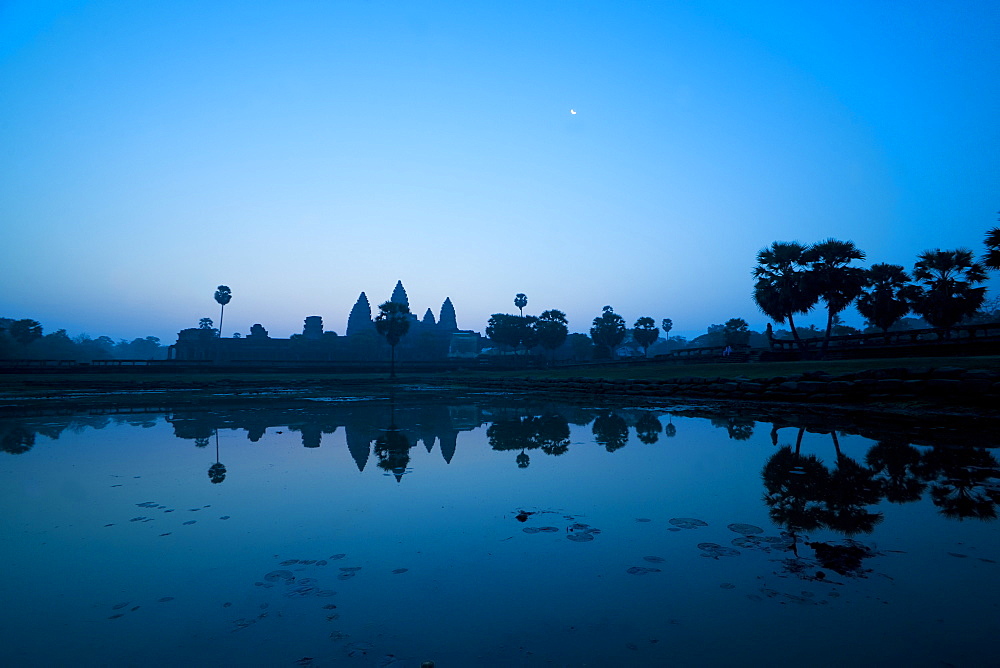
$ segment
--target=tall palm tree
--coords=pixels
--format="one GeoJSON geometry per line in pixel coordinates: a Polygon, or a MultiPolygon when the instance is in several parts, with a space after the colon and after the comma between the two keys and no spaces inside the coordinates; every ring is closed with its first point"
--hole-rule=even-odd
{"type": "Polygon", "coordinates": [[[377,332],[386,339],[391,348],[391,378],[395,378],[395,348],[401,338],[408,332],[410,324],[410,312],[408,306],[394,301],[388,301],[379,305],[379,314],[375,319],[374,323],[377,332]]]}
{"type": "Polygon", "coordinates": [[[857,300],[857,308],[860,313],[872,325],[881,328],[884,334],[888,333],[889,328],[911,311],[908,296],[912,290],[909,276],[901,265],[879,263],[871,266],[865,273],[865,284],[861,294],[857,300]]]}
{"type": "Polygon", "coordinates": [[[808,247],[802,259],[810,264],[810,271],[821,299],[826,303],[828,316],[823,345],[824,354],[827,349],[835,316],[848,307],[860,295],[865,278],[865,272],[862,268],[849,266],[852,261],[865,259],[865,253],[856,247],[853,242],[830,238],[808,247]]]}
{"type": "Polygon", "coordinates": [[[982,261],[985,267],[989,269],[1000,270],[1000,227],[995,227],[987,232],[984,241],[987,251],[984,255],[982,261]]]}
{"type": "Polygon", "coordinates": [[[230,302],[232,297],[230,287],[223,285],[219,285],[214,295],[214,299],[221,305],[220,317],[219,336],[221,339],[222,335],[222,328],[224,312],[224,307],[230,302]]]}
{"type": "Polygon", "coordinates": [[[523,317],[523,308],[527,305],[528,301],[527,296],[523,293],[519,293],[515,295],[514,304],[519,310],[521,317],[523,317]]]}
{"type": "Polygon", "coordinates": [[[655,321],[650,317],[640,317],[635,323],[632,330],[633,339],[643,348],[644,356],[648,356],[648,348],[656,342],[659,335],[659,330],[656,326],[655,321]]]}
{"type": "Polygon", "coordinates": [[[797,332],[794,322],[793,314],[806,313],[817,303],[819,297],[807,269],[805,257],[806,247],[798,242],[773,242],[770,247],[760,250],[757,255],[757,265],[753,270],[753,275],[756,280],[754,288],[753,298],[759,309],[777,323],[782,324],[787,320],[794,338],[801,350],[805,348],[797,332]]]}
{"type": "Polygon", "coordinates": [[[922,316],[933,326],[939,328],[951,328],[964,317],[974,314],[985,299],[986,287],[976,287],[987,279],[984,266],[975,261],[971,250],[961,248],[945,251],[938,249],[923,252],[914,267],[913,276],[918,283],[910,298],[912,310],[922,316]]]}

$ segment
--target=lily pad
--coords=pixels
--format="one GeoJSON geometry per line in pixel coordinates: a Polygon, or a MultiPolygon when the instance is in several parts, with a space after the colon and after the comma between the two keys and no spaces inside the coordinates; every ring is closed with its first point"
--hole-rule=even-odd
{"type": "Polygon", "coordinates": [[[727,526],[732,531],[745,535],[750,535],[763,533],[763,529],[755,525],[739,523],[732,523],[727,526]]]}
{"type": "Polygon", "coordinates": [[[649,562],[654,563],[662,563],[666,561],[663,557],[655,556],[644,556],[643,559],[649,562]]]}
{"type": "Polygon", "coordinates": [[[673,518],[669,520],[670,524],[683,529],[692,529],[700,527],[708,526],[708,523],[702,520],[694,518],[673,518]]]}
{"type": "Polygon", "coordinates": [[[703,551],[702,557],[703,556],[717,559],[721,557],[734,556],[738,556],[742,553],[735,549],[722,546],[715,543],[709,543],[700,543],[697,547],[703,551]]]}
{"type": "Polygon", "coordinates": [[[657,572],[661,572],[661,569],[649,567],[633,566],[627,569],[627,574],[638,575],[643,575],[657,572]]]}
{"type": "Polygon", "coordinates": [[[732,540],[731,544],[738,548],[749,549],[755,549],[763,547],[760,539],[750,536],[742,536],[732,540]]]}
{"type": "Polygon", "coordinates": [[[264,580],[270,582],[286,581],[287,582],[293,581],[295,578],[292,572],[287,570],[282,570],[275,570],[268,573],[264,576],[264,580]]]}

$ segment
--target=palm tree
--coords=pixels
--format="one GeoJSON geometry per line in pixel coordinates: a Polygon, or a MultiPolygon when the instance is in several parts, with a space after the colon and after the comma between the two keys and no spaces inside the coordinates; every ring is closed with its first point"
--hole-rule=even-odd
{"type": "Polygon", "coordinates": [[[659,331],[652,317],[640,317],[634,324],[632,331],[633,338],[643,349],[645,357],[648,353],[648,348],[655,343],[659,335],[659,331]]]}
{"type": "Polygon", "coordinates": [[[523,293],[517,293],[514,300],[514,305],[519,308],[520,314],[523,318],[523,308],[527,305],[528,301],[527,296],[523,293]]]}
{"type": "Polygon", "coordinates": [[[962,248],[945,251],[938,249],[926,251],[920,255],[913,271],[913,277],[919,283],[914,289],[910,297],[912,310],[922,316],[933,326],[939,328],[951,328],[964,317],[975,313],[985,299],[986,287],[973,287],[987,280],[984,266],[975,261],[971,250],[962,248]]]}
{"type": "Polygon", "coordinates": [[[826,303],[828,316],[823,345],[824,354],[827,349],[835,316],[848,307],[860,294],[865,278],[864,269],[849,266],[852,261],[865,259],[865,253],[856,247],[853,242],[830,238],[809,247],[802,258],[811,265],[810,270],[820,297],[826,303]]]}
{"type": "Polygon", "coordinates": [[[230,287],[223,285],[219,285],[214,295],[214,299],[221,305],[220,317],[219,336],[221,339],[222,335],[222,328],[225,305],[229,303],[232,297],[230,287]]]}
{"type": "Polygon", "coordinates": [[[395,348],[401,338],[408,332],[410,324],[410,312],[408,306],[395,301],[388,301],[379,305],[379,314],[374,320],[376,331],[385,338],[391,348],[391,378],[395,378],[395,348]]]}
{"type": "Polygon", "coordinates": [[[797,313],[806,313],[813,308],[819,297],[806,266],[807,261],[804,256],[807,250],[805,246],[797,242],[773,242],[770,247],[760,250],[757,255],[758,266],[753,269],[753,275],[756,280],[754,288],[753,299],[761,311],[779,324],[783,324],[787,319],[794,338],[799,347],[804,350],[804,345],[797,332],[793,317],[797,313]]]}
{"type": "Polygon", "coordinates": [[[1000,227],[995,227],[988,231],[985,237],[984,242],[988,251],[984,254],[982,261],[985,267],[989,269],[1000,270],[1000,227]]]}
{"type": "Polygon", "coordinates": [[[865,284],[861,294],[857,300],[857,310],[871,325],[881,328],[884,334],[888,333],[889,328],[907,314],[911,310],[907,297],[912,291],[910,277],[900,265],[879,263],[871,266],[865,273],[865,284]]]}

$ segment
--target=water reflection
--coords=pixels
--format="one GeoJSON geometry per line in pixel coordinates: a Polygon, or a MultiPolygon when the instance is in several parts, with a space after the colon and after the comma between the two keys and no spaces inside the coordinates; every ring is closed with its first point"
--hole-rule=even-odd
{"type": "Polygon", "coordinates": [[[303,403],[288,411],[246,405],[211,411],[75,416],[53,415],[0,419],[0,506],[12,530],[6,535],[8,579],[0,586],[0,598],[15,602],[0,619],[15,644],[6,654],[11,665],[67,665],[101,645],[116,653],[103,662],[122,666],[148,655],[150,665],[216,664],[338,665],[357,657],[372,665],[417,665],[428,656],[453,665],[726,665],[735,647],[778,646],[805,657],[820,643],[835,664],[922,664],[905,635],[916,627],[939,649],[932,659],[944,665],[981,665],[993,639],[994,602],[986,595],[1000,559],[993,520],[1000,488],[995,432],[972,435],[938,428],[912,439],[912,425],[884,424],[859,428],[805,414],[713,413],[703,408],[537,403],[513,397],[438,397],[420,402],[393,398],[303,403]],[[925,625],[929,610],[941,610],[941,621],[925,625]],[[520,620],[507,637],[496,633],[513,619],[520,620]],[[58,647],[45,635],[63,628],[58,647]],[[830,637],[852,638],[828,649],[830,637]],[[30,620],[50,619],[35,631],[30,620]]]}
{"type": "MultiPolygon", "coordinates": [[[[436,447],[446,464],[453,460],[461,434],[485,427],[486,440],[492,451],[512,453],[515,467],[528,468],[535,452],[557,458],[571,451],[571,426],[588,427],[595,443],[609,453],[616,453],[634,441],[650,447],[676,437],[675,415],[706,417],[736,442],[753,439],[759,415],[719,414],[700,409],[673,412],[633,407],[595,407],[550,403],[536,406],[513,398],[405,403],[391,396],[386,399],[307,404],[295,410],[233,408],[213,411],[177,410],[163,416],[176,438],[206,449],[215,441],[215,461],[208,466],[207,476],[212,485],[224,482],[229,471],[221,461],[219,430],[243,431],[249,443],[260,443],[267,433],[298,432],[304,449],[322,448],[324,438],[343,430],[344,441],[359,472],[364,472],[373,454],[378,468],[399,481],[410,471],[412,449],[422,444],[429,454],[436,447]]],[[[775,449],[762,466],[763,500],[773,521],[791,537],[793,550],[798,535],[824,528],[849,537],[872,533],[884,518],[880,503],[908,504],[927,496],[943,515],[952,519],[995,520],[1000,499],[1000,463],[987,446],[956,445],[956,433],[944,431],[937,441],[924,438],[919,446],[901,436],[895,424],[878,431],[858,429],[873,441],[862,456],[848,457],[841,448],[840,435],[853,433],[809,415],[801,417],[784,415],[772,419],[768,434],[775,449]],[[781,442],[791,432],[791,442],[781,442]]],[[[53,416],[0,419],[0,452],[21,456],[38,446],[38,435],[57,440],[64,431],[78,432],[120,424],[148,428],[157,424],[157,414],[53,416]]]]}

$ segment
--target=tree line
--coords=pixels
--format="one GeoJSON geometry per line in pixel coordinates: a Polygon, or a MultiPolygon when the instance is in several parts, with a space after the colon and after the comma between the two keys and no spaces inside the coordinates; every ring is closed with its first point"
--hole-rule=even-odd
{"type": "Polygon", "coordinates": [[[165,359],[166,349],[157,337],[151,336],[131,340],[121,339],[117,341],[107,336],[92,338],[85,333],[71,338],[63,328],[45,335],[41,322],[31,319],[0,318],[0,359],[50,359],[84,361],[107,359],[165,359]]]}
{"type": "Polygon", "coordinates": [[[1000,269],[1000,228],[992,228],[985,236],[986,251],[979,261],[968,248],[927,250],[920,254],[910,273],[901,265],[878,263],[866,269],[852,264],[866,258],[866,254],[851,242],[831,238],[809,246],[796,242],[776,241],[757,253],[757,263],[752,272],[754,279],[753,300],[762,312],[779,324],[788,322],[793,338],[804,350],[804,344],[794,323],[794,316],[807,313],[822,302],[827,314],[823,348],[825,352],[838,315],[853,304],[869,324],[885,332],[911,312],[920,316],[933,327],[947,329],[976,314],[985,301],[987,269],[1000,269]]]}

